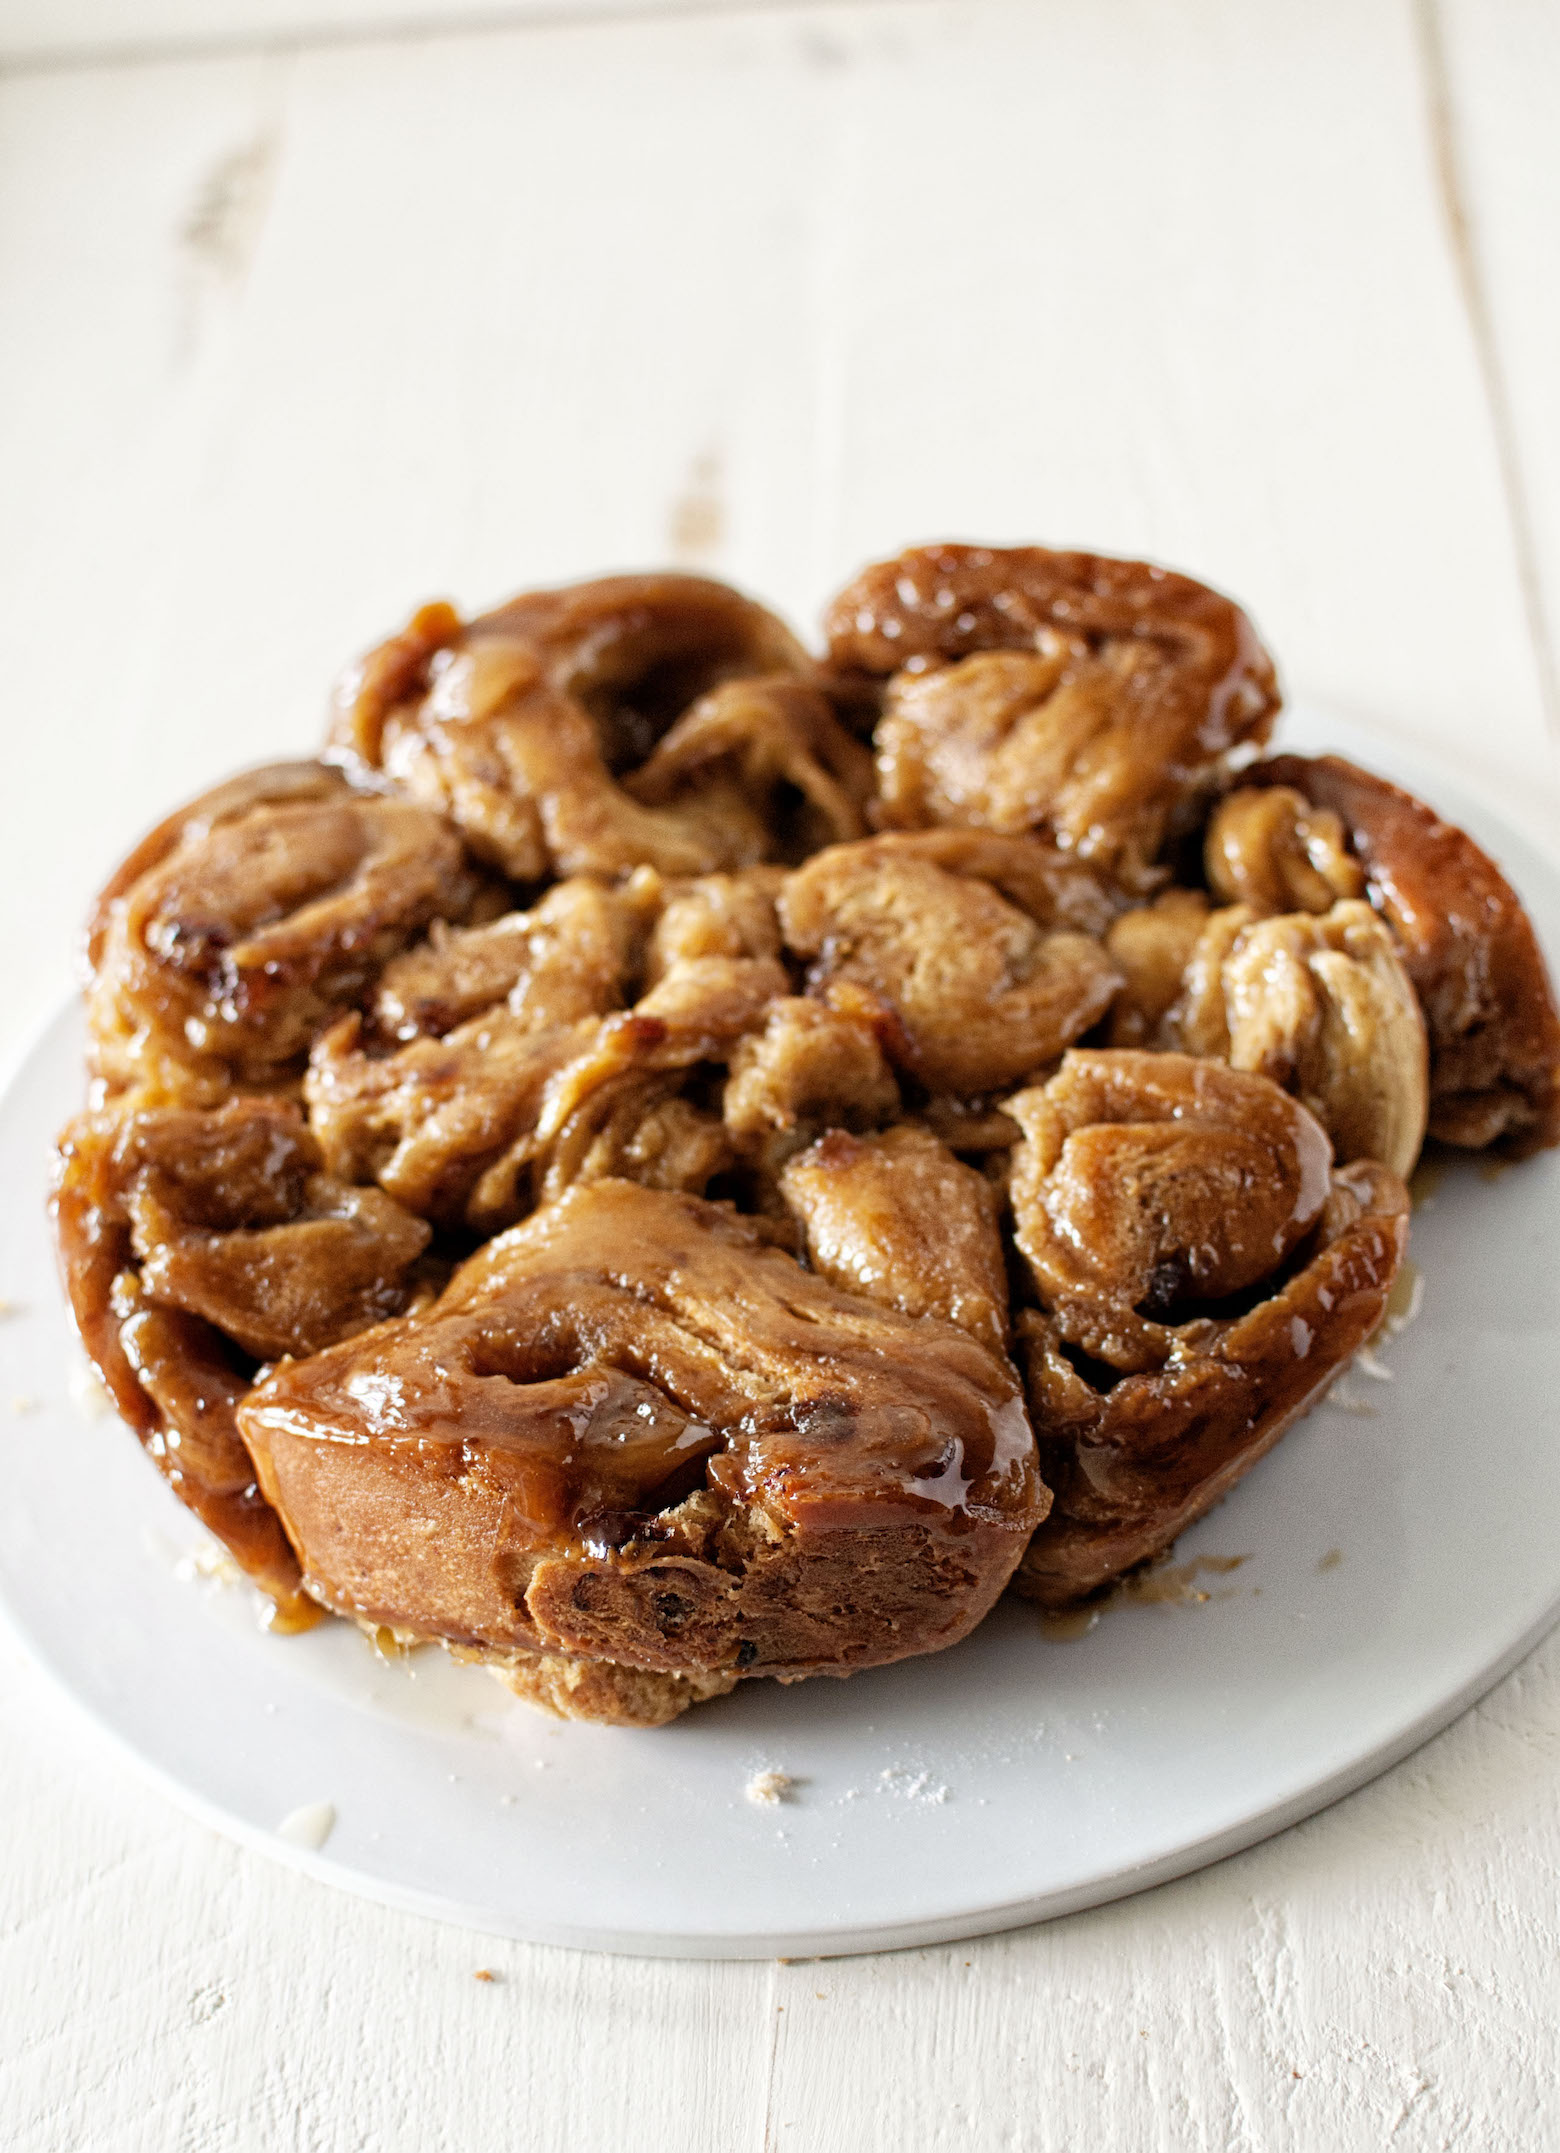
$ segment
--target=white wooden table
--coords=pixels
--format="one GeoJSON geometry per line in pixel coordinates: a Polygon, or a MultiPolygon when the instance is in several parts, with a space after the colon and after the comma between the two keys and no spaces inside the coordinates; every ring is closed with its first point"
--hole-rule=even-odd
{"type": "MultiPolygon", "coordinates": [[[[210,776],[311,743],[331,670],[426,594],[480,602],[530,582],[675,558],[743,581],[804,621],[861,560],[918,536],[1033,537],[1164,557],[1245,598],[1300,692],[1439,750],[1541,839],[1560,830],[1559,10],[1552,0],[976,0],[778,7],[440,0],[7,0],[0,7],[0,784],[1,1052],[11,1061],[66,988],[75,926],[98,875],[137,830],[210,776]]],[[[1527,2149],[1560,2141],[1560,1637],[1470,1716],[1374,1787],[1248,1856],[1116,1908],[974,1945],[838,1963],[711,1965],[616,1961],[486,1942],[334,1895],[217,1840],[136,1784],[14,1652],[0,1644],[0,2139],[8,2149],[344,2149],[856,2153],[856,2149],[1527,2149]]],[[[0,1443],[28,1439],[0,1400],[0,1443]]]]}

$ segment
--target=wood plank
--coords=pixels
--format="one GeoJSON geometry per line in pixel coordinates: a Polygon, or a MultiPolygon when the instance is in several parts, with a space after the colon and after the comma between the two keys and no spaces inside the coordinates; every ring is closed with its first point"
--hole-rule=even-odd
{"type": "Polygon", "coordinates": [[[1553,387],[1560,364],[1560,296],[1555,273],[1556,234],[1560,231],[1560,130],[1556,126],[1556,86],[1560,81],[1560,13],[1540,0],[1502,0],[1494,7],[1464,0],[1420,0],[1422,37],[1442,125],[1441,162],[1447,214],[1476,320],[1486,340],[1484,359],[1488,389],[1502,427],[1511,515],[1520,542],[1529,616],[1552,734],[1560,738],[1560,414],[1553,387]]]}
{"type": "Polygon", "coordinates": [[[196,499],[210,483],[206,436],[242,298],[242,250],[263,210],[282,76],[274,63],[244,59],[186,72],[151,69],[129,81],[111,72],[0,82],[0,287],[12,333],[0,342],[0,674],[7,686],[0,912],[29,926],[8,948],[0,1060],[6,1061],[61,1000],[73,975],[77,930],[92,892],[123,841],[197,780],[286,744],[285,717],[248,730],[225,681],[195,684],[182,721],[169,721],[159,669],[176,668],[185,609],[179,538],[196,499]]]}
{"type": "Polygon", "coordinates": [[[1380,1783],[1254,1852],[1130,1902],[978,1945],[782,1968],[772,2004],[778,2033],[767,2145],[775,2153],[960,2153],[971,2146],[1036,2153],[1131,2147],[1133,2153],[1374,2153],[1380,2148],[1515,2147],[1547,2143],[1560,2072],[1546,1966],[1560,1939],[1560,1912],[1549,1867],[1560,1826],[1560,1641],[1554,1638],[1480,1708],[1380,1783]]]}
{"type": "Polygon", "coordinates": [[[28,1851],[6,1865],[0,1979],[7,2020],[4,2142],[9,2153],[322,2153],[468,2153],[523,2146],[531,2153],[569,2153],[621,2144],[654,2153],[726,2153],[760,2143],[772,1967],[619,1959],[497,1942],[356,1900],[226,1844],[130,1777],[6,1644],[0,1655],[0,1698],[10,1729],[28,1732],[0,1753],[0,1799],[11,1845],[28,1851]]]}
{"type": "Polygon", "coordinates": [[[752,0],[128,0],[8,0],[0,13],[0,66],[41,67],[222,52],[244,47],[373,41],[429,33],[463,33],[536,21],[596,21],[667,12],[685,13],[750,5],[752,0]]]}
{"type": "Polygon", "coordinates": [[[1297,16],[1237,7],[1114,6],[1106,29],[1078,10],[968,10],[926,27],[914,69],[862,57],[838,73],[841,177],[834,199],[835,432],[841,443],[840,510],[824,551],[842,562],[897,543],[906,531],[1048,536],[1149,553],[1211,576],[1249,601],[1294,689],[1437,745],[1516,787],[1553,782],[1493,436],[1475,352],[1429,179],[1432,161],[1406,10],[1329,4],[1297,16]]]}

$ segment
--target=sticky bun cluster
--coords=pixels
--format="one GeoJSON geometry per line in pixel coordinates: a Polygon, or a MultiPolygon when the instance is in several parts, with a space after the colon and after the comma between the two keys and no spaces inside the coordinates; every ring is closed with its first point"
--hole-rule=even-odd
{"type": "Polygon", "coordinates": [[[1010,1585],[1048,1606],[1076,1601],[1167,1546],[1280,1436],[1378,1325],[1407,1240],[1406,1180],[1425,1138],[1518,1154],[1560,1140],[1560,1021],[1528,918],[1492,861],[1415,799],[1338,759],[1261,756],[1280,701],[1272,665],[1239,609],[1183,575],[1088,554],[940,545],[869,568],[832,603],[820,658],[762,607],[713,581],[634,575],[524,596],[472,621],[433,604],[343,678],[321,759],[249,772],[172,815],[112,876],[88,929],[89,1107],[61,1135],[55,1202],[61,1261],[82,1338],[113,1398],[177,1491],[292,1624],[320,1609],[486,1661],[520,1694],[569,1716],[654,1725],[748,1677],[842,1674],[955,1643],[1010,1585]]]}

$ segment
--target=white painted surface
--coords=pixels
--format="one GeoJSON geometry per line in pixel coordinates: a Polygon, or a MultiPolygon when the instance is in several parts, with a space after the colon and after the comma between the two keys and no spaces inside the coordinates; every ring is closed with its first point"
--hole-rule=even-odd
{"type": "MultiPolygon", "coordinates": [[[[1157,553],[1238,591],[1274,641],[1292,684],[1446,751],[1542,838],[1557,822],[1551,628],[1560,611],[1553,417],[1556,18],[1537,0],[1268,3],[876,4],[698,15],[20,73],[0,80],[0,652],[7,781],[0,797],[7,1056],[56,1000],[75,918],[112,852],[181,791],[252,756],[306,744],[330,668],[425,593],[481,600],[528,579],[692,550],[806,617],[860,558],[916,534],[1031,535],[1157,553]]],[[[494,1945],[479,1959],[468,1937],[355,1904],[219,1844],[125,1780],[28,1671],[5,1658],[0,2019],[7,2143],[26,2148],[840,2148],[1522,2148],[1552,2143],[1560,2091],[1553,1973],[1560,1947],[1560,1643],[1551,1641],[1474,1714],[1382,1783],[1276,1843],[1135,1903],[990,1943],[823,1967],[669,1966],[494,1945]]]]}

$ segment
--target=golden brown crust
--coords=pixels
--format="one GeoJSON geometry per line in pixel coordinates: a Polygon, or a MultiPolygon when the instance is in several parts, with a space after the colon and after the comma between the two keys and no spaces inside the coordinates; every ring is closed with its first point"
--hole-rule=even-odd
{"type": "Polygon", "coordinates": [[[472,1258],[432,1309],[268,1374],[241,1408],[240,1426],[318,1597],[360,1618],[493,1650],[560,1650],[665,1674],[840,1672],[938,1648],[965,1634],[1001,1590],[1044,1503],[1016,1377],[1004,1356],[932,1317],[917,1322],[829,1286],[769,1245],[754,1224],[696,1200],[607,1180],[573,1190],[472,1258]]]}
{"type": "Polygon", "coordinates": [[[333,749],[353,766],[382,772],[453,819],[475,854],[522,883],[560,872],[616,875],[645,864],[672,875],[699,874],[802,853],[829,839],[858,835],[871,776],[869,757],[836,720],[803,649],[772,614],[724,585],[689,575],[622,576],[523,596],[461,627],[439,618],[436,644],[414,626],[350,672],[338,693],[332,727],[333,749]]]}
{"type": "Polygon", "coordinates": [[[1140,888],[1164,840],[1234,747],[1266,736],[1279,700],[1273,668],[1243,612],[1207,586],[1143,563],[1047,549],[940,545],[915,549],[864,570],[834,601],[825,618],[830,660],[850,702],[850,681],[864,677],[888,682],[876,732],[882,819],[895,828],[948,823],[1044,832],[1140,888]]]}
{"type": "Polygon", "coordinates": [[[1560,1141],[1560,1015],[1537,938],[1521,901],[1494,863],[1469,836],[1403,790],[1337,757],[1280,756],[1242,773],[1243,786],[1281,786],[1338,815],[1367,876],[1370,901],[1390,924],[1425,1013],[1430,1039],[1430,1134],[1450,1143],[1474,1149],[1494,1144],[1517,1157],[1560,1141]]]}
{"type": "Polygon", "coordinates": [[[133,1088],[146,1097],[215,1106],[234,1083],[265,1085],[285,1080],[323,1024],[363,995],[383,965],[434,918],[460,918],[479,889],[455,834],[441,819],[409,801],[353,790],[341,773],[322,764],[286,764],[253,771],[201,797],[151,833],[116,872],[97,901],[88,935],[90,1067],[109,1093],[133,1088]]]}
{"type": "Polygon", "coordinates": [[[1174,1329],[1189,1309],[1216,1306],[1252,1290],[1288,1259],[1314,1227],[1327,1199],[1331,1153],[1325,1133],[1309,1113],[1268,1080],[1192,1056],[1128,1050],[1074,1050],[1051,1082],[1008,1099],[1005,1109],[1025,1133],[1013,1161],[1010,1187],[1016,1242],[1063,1339],[1122,1372],[1161,1364],[1175,1349],[1174,1329]]]}
{"type": "Polygon", "coordinates": [[[559,883],[532,910],[436,939],[388,967],[374,1004],[381,1028],[406,1038],[390,1050],[351,1016],[316,1040],[303,1088],[311,1119],[331,1173],[376,1181],[395,1199],[437,1224],[492,1234],[578,1180],[613,1175],[699,1192],[732,1160],[733,1146],[716,1113],[678,1095],[693,1069],[726,1063],[788,989],[775,914],[776,872],[763,868],[681,881],[641,873],[616,890],[584,877],[559,883]],[[637,983],[644,990],[626,1011],[618,1005],[637,983]],[[438,1037],[445,1015],[462,1018],[438,1037]]]}
{"type": "Polygon", "coordinates": [[[560,1652],[538,1652],[508,1655],[479,1655],[513,1694],[558,1718],[601,1724],[652,1728],[666,1725],[697,1704],[728,1693],[736,1686],[736,1674],[660,1674],[560,1652]]]}
{"type": "Polygon", "coordinates": [[[1124,911],[1105,934],[1106,949],[1123,976],[1123,985],[1111,1009],[1107,1043],[1113,1047],[1138,1047],[1158,1045],[1160,1028],[1183,991],[1185,977],[1208,921],[1208,897],[1200,890],[1173,888],[1163,892],[1150,903],[1124,911]]]}
{"type": "MultiPolygon", "coordinates": [[[[255,1209],[273,1225],[306,1203],[307,1162],[295,1147],[304,1142],[295,1112],[256,1099],[211,1116],[177,1112],[85,1116],[68,1126],[60,1140],[51,1206],[63,1279],[83,1345],[116,1405],[185,1505],[222,1541],[248,1575],[290,1616],[300,1610],[298,1564],[278,1520],[259,1490],[252,1462],[237,1429],[235,1409],[250,1384],[240,1356],[212,1323],[177,1302],[177,1287],[158,1302],[144,1289],[131,1204],[144,1194],[179,1197],[169,1183],[182,1170],[193,1208],[222,1185],[225,1163],[255,1209]],[[204,1147],[191,1124],[210,1124],[204,1147]]],[[[166,1243],[142,1239],[142,1249],[155,1257],[166,1243]]]]}
{"type": "MultiPolygon", "coordinates": [[[[788,878],[778,903],[787,945],[812,961],[809,989],[846,1013],[878,1018],[889,1059],[931,1091],[968,1094],[993,1090],[1046,1066],[1105,1013],[1121,977],[1093,934],[1040,924],[980,871],[991,865],[978,848],[970,861],[914,835],[889,835],[823,850],[788,878]]],[[[1027,847],[1044,863],[1057,858],[1034,840],[1007,840],[1008,853],[1027,847]]],[[[1097,900],[1098,886],[1073,872],[1097,900]]]]}
{"type": "Polygon", "coordinates": [[[1000,1353],[1007,1346],[1008,1287],[995,1192],[980,1173],[964,1165],[923,1125],[906,1121],[880,1134],[860,1139],[837,1128],[791,1161],[780,1178],[781,1194],[802,1222],[811,1267],[835,1285],[916,1317],[931,1315],[956,1324],[1000,1353]]]}
{"type": "Polygon", "coordinates": [[[1313,807],[1301,794],[1284,787],[1239,787],[1219,802],[1210,818],[1204,841],[1204,869],[1210,889],[1228,904],[1245,904],[1257,913],[1327,912],[1336,902],[1364,897],[1365,874],[1350,850],[1341,818],[1330,809],[1313,807]]]}
{"type": "Polygon", "coordinates": [[[1040,1305],[1018,1316],[1044,1473],[1056,1500],[1021,1564],[1016,1589],[1051,1606],[1082,1597],[1161,1548],[1226,1493],[1312,1402],[1379,1322],[1407,1241],[1408,1198],[1399,1178],[1372,1162],[1329,1171],[1326,1139],[1311,1117],[1266,1080],[1177,1055],[1103,1051],[1071,1055],[1052,1086],[1010,1104],[1027,1131],[1012,1177],[1019,1244],[1031,1261],[1040,1305]],[[1256,1197],[1233,1219],[1224,1210],[1237,1182],[1256,1197]]]}
{"type": "Polygon", "coordinates": [[[811,997],[783,996],[769,1004],[762,1029],[745,1034],[734,1049],[722,1100],[723,1121],[736,1149],[774,1171],[826,1129],[867,1130],[893,1120],[900,1110],[900,1091],[883,1051],[879,1026],[863,1016],[841,1011],[811,997]]]}
{"type": "Polygon", "coordinates": [[[1189,1052],[1266,1076],[1293,1092],[1323,1123],[1340,1163],[1374,1158],[1406,1178],[1424,1143],[1428,1108],[1428,1044],[1419,1002],[1389,927],[1366,902],[1341,899],[1325,912],[1303,911],[1264,916],[1244,901],[1210,911],[1202,892],[1174,890],[1115,921],[1106,943],[1127,981],[1111,1012],[1110,1043],[1189,1052]]]}
{"type": "Polygon", "coordinates": [[[375,1027],[387,1039],[399,1041],[442,1035],[500,1005],[531,1028],[569,1023],[622,1006],[643,937],[644,907],[637,892],[617,890],[592,878],[578,877],[555,884],[534,907],[463,928],[435,919],[426,939],[389,962],[379,976],[372,1003],[375,1027]]]}
{"type": "Polygon", "coordinates": [[[319,1172],[319,1153],[296,1108],[270,1099],[244,1098],[215,1111],[164,1107],[97,1112],[72,1122],[61,1138],[53,1206],[63,1274],[82,1339],[111,1396],[188,1507],[225,1543],[243,1569],[288,1612],[297,1613],[298,1570],[279,1523],[261,1494],[234,1415],[249,1386],[253,1356],[309,1355],[402,1310],[412,1296],[416,1268],[429,1239],[427,1226],[375,1190],[350,1187],[319,1172]]]}
{"type": "Polygon", "coordinates": [[[1419,1156],[1426,1129],[1429,1099],[1427,1034],[1418,1002],[1389,930],[1365,902],[1343,899],[1325,913],[1288,914],[1258,921],[1239,932],[1220,969],[1231,1067],[1268,1076],[1295,1094],[1326,1128],[1339,1164],[1372,1158],[1406,1180],[1419,1156]]]}

